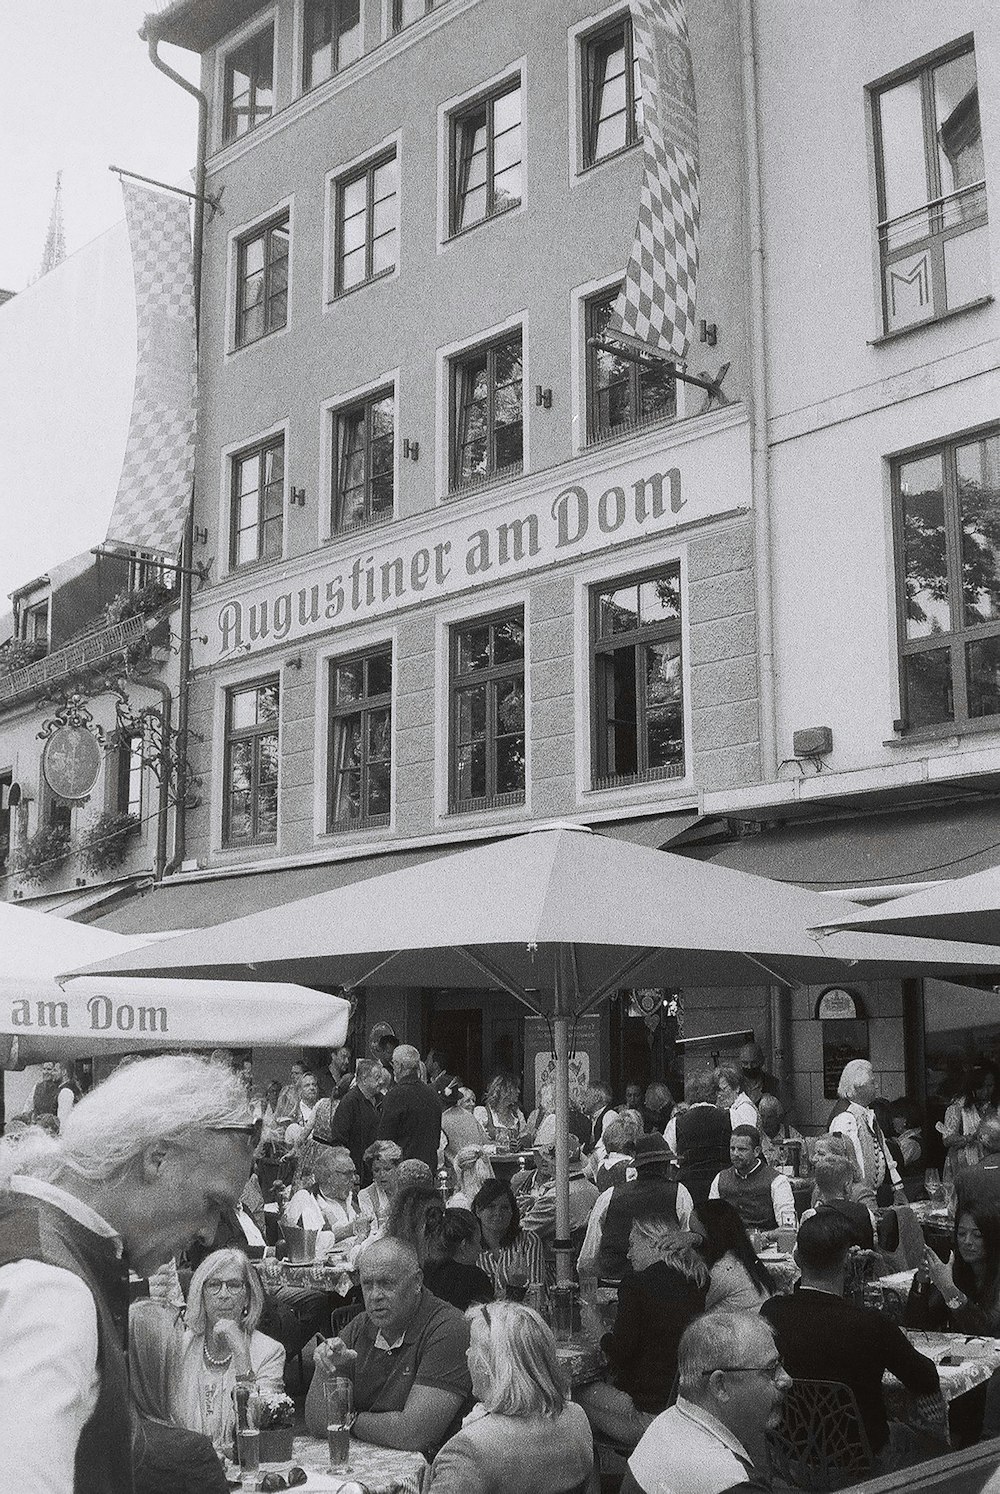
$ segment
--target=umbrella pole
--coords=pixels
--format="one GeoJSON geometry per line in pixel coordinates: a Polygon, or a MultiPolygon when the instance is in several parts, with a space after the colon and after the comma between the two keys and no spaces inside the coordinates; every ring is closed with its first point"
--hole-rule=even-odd
{"type": "Polygon", "coordinates": [[[553,1031],[555,1064],[555,1114],[556,1120],[555,1187],[556,1220],[554,1247],[557,1284],[567,1284],[573,1281],[573,1260],[569,1226],[569,1017],[572,974],[569,951],[561,946],[556,964],[553,1031]]]}

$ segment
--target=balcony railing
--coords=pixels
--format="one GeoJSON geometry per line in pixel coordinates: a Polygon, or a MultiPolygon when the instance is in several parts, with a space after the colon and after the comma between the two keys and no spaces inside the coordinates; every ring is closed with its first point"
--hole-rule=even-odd
{"type": "Polygon", "coordinates": [[[69,643],[33,663],[5,674],[0,673],[0,709],[40,692],[47,684],[61,681],[81,671],[110,661],[141,640],[145,634],[146,620],[142,615],[136,615],[69,643]]]}

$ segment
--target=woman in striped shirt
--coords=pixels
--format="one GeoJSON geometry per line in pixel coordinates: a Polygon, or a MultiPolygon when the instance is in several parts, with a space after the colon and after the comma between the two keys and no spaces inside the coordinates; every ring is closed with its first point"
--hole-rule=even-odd
{"type": "Polygon", "coordinates": [[[494,1177],[483,1183],[473,1201],[473,1210],[479,1219],[483,1236],[483,1248],[478,1264],[493,1280],[498,1296],[522,1297],[527,1285],[546,1281],[544,1255],[541,1238],[528,1230],[522,1230],[517,1206],[509,1182],[494,1177]]]}

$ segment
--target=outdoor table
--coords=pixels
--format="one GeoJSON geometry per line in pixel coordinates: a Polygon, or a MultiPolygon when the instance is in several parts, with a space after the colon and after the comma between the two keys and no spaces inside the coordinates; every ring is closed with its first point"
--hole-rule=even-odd
{"type": "Polygon", "coordinates": [[[316,1262],[296,1262],[268,1257],[251,1262],[258,1272],[263,1287],[272,1289],[281,1286],[307,1287],[314,1286],[342,1297],[347,1297],[358,1276],[346,1259],[336,1260],[331,1264],[316,1262]]]}
{"type": "Polygon", "coordinates": [[[599,1344],[582,1335],[576,1335],[566,1343],[557,1343],[556,1352],[560,1364],[568,1374],[573,1389],[577,1389],[584,1385],[600,1378],[605,1368],[605,1360],[599,1344]]]}
{"type": "Polygon", "coordinates": [[[765,1266],[771,1276],[778,1294],[785,1294],[791,1292],[800,1274],[792,1254],[778,1251],[773,1245],[757,1252],[758,1260],[765,1266]]]}
{"type": "Polygon", "coordinates": [[[904,1330],[908,1339],[918,1351],[934,1361],[938,1368],[939,1389],[937,1393],[921,1397],[912,1396],[890,1372],[885,1373],[883,1384],[889,1416],[948,1442],[947,1404],[988,1380],[996,1369],[1000,1369],[1000,1340],[939,1331],[904,1330]]]}
{"type": "Polygon", "coordinates": [[[939,1254],[945,1246],[950,1250],[954,1219],[946,1204],[941,1202],[925,1200],[913,1203],[911,1207],[918,1220],[927,1243],[936,1249],[939,1254]]]}
{"type": "Polygon", "coordinates": [[[896,1322],[900,1322],[904,1314],[906,1304],[915,1274],[915,1269],[906,1269],[877,1278],[873,1284],[877,1289],[876,1296],[880,1295],[882,1300],[881,1309],[896,1322]]]}
{"type": "Polygon", "coordinates": [[[509,1182],[517,1173],[534,1165],[533,1153],[529,1150],[525,1152],[496,1152],[492,1153],[486,1148],[495,1176],[499,1179],[509,1182]]]}
{"type": "Polygon", "coordinates": [[[353,1482],[360,1483],[371,1494],[420,1494],[428,1466],[423,1454],[380,1447],[351,1438],[349,1470],[343,1474],[328,1474],[329,1460],[327,1442],[304,1434],[295,1436],[291,1462],[261,1464],[263,1470],[284,1471],[294,1465],[300,1466],[307,1473],[307,1482],[300,1486],[303,1494],[332,1494],[353,1482]]]}

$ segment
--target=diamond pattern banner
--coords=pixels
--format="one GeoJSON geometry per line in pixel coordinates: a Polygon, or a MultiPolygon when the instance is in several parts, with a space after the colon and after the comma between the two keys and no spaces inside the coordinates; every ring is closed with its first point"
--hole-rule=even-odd
{"type": "Polygon", "coordinates": [[[177,554],[191,496],[196,428],[196,361],[193,281],[188,200],[123,180],[122,189],[132,254],[137,318],[137,361],[133,403],[124,459],[107,536],[108,542],[165,555],[177,554]]]}
{"type": "Polygon", "coordinates": [[[607,327],[607,335],[676,362],[684,362],[693,335],[699,246],[700,201],[696,102],[684,0],[631,0],[634,43],[641,76],[644,138],[644,170],[636,235],[622,291],[614,305],[607,327]]]}

